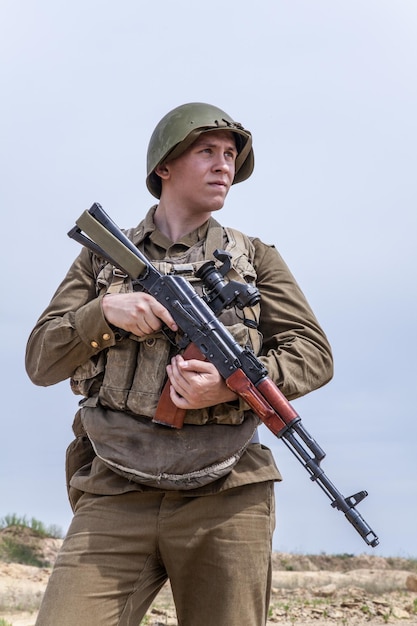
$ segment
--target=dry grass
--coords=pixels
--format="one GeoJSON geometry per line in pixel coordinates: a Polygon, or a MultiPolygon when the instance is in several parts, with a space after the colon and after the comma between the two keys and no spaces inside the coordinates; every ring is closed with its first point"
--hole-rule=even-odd
{"type": "MultiPolygon", "coordinates": [[[[301,626],[319,625],[344,626],[365,626],[371,624],[398,623],[400,619],[406,626],[417,625],[417,594],[406,590],[406,577],[417,574],[417,559],[385,558],[374,556],[332,555],[305,555],[273,553],[273,586],[268,626],[280,623],[301,626]]],[[[12,516],[8,519],[18,523],[0,526],[0,626],[34,626],[37,613],[61,540],[46,536],[43,525],[12,516]]],[[[142,626],[178,626],[170,587],[168,583],[158,596],[142,622],[142,626]]]]}

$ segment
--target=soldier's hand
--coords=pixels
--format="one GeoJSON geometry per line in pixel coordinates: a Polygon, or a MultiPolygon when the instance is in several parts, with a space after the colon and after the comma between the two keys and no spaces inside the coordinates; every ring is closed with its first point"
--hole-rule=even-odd
{"type": "Polygon", "coordinates": [[[178,355],[173,358],[167,368],[167,373],[171,384],[170,391],[171,399],[176,406],[183,409],[197,409],[212,406],[224,402],[230,402],[234,400],[238,397],[234,392],[230,390],[214,365],[209,362],[195,359],[184,360],[182,356],[178,355]]]}
{"type": "Polygon", "coordinates": [[[178,328],[168,310],[152,296],[146,293],[140,292],[132,292],[134,293],[116,294],[107,294],[102,301],[102,305],[103,313],[108,323],[141,337],[148,335],[159,330],[165,325],[175,332],[178,328]]]}

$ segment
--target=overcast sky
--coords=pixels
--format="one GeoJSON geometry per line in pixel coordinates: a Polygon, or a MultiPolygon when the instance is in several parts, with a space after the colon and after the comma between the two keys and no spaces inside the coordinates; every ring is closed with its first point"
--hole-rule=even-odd
{"type": "Polygon", "coordinates": [[[294,403],[307,429],[327,452],[322,468],[346,497],[365,488],[370,494],[357,508],[380,538],[380,547],[371,549],[329,501],[286,447],[262,426],[261,440],[271,447],[285,480],[277,488],[277,526],[274,542],[275,550],[311,553],[368,553],[390,556],[417,557],[416,293],[417,109],[417,3],[413,0],[212,0],[209,4],[188,0],[145,2],[138,0],[0,0],[0,202],[2,218],[1,266],[3,271],[0,319],[2,339],[0,493],[0,517],[13,512],[67,528],[71,514],[65,491],[64,458],[77,405],[67,381],[50,388],[35,388],[24,371],[24,349],[31,329],[80,249],[66,234],[81,213],[97,200],[121,227],[135,226],[154,202],[145,186],[145,155],[151,131],[166,112],[183,102],[200,101],[217,105],[253,132],[256,163],[251,179],[232,188],[221,215],[221,221],[275,245],[284,256],[332,343],[335,361],[335,378],[327,386],[294,403]]]}

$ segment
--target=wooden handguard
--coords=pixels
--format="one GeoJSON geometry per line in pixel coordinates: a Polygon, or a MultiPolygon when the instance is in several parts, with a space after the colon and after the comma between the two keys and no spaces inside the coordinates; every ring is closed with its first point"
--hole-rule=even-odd
{"type": "Polygon", "coordinates": [[[291,424],[300,419],[297,413],[289,403],[283,394],[268,377],[255,386],[241,369],[237,369],[231,376],[226,379],[226,383],[228,387],[244,399],[254,412],[261,420],[275,435],[280,436],[291,424]]]}
{"type": "MultiPolygon", "coordinates": [[[[226,379],[227,386],[246,401],[254,412],[274,434],[280,436],[291,425],[300,419],[296,411],[281,392],[271,380],[267,378],[260,382],[258,386],[254,385],[242,370],[238,369],[226,379]]],[[[183,426],[186,411],[176,406],[172,401],[170,395],[170,382],[167,380],[160,397],[154,417],[153,422],[179,429],[183,426]]],[[[205,360],[205,358],[195,344],[190,344],[183,353],[183,358],[205,360]]]]}
{"type": "MultiPolygon", "coordinates": [[[[168,379],[164,386],[152,421],[167,426],[174,428],[181,429],[183,426],[186,413],[186,410],[178,407],[171,401],[170,392],[171,385],[169,379],[168,379]]],[[[194,359],[207,360],[195,344],[192,343],[187,346],[182,355],[185,360],[194,359]]]]}

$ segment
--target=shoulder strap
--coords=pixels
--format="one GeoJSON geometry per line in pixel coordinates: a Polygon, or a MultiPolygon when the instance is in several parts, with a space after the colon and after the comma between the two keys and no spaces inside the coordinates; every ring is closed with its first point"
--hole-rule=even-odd
{"type": "MultiPolygon", "coordinates": [[[[254,260],[255,250],[254,246],[250,238],[239,230],[229,227],[224,227],[228,241],[226,249],[232,256],[232,267],[228,274],[230,278],[242,282],[246,282],[244,277],[239,271],[242,256],[251,264],[254,273],[252,277],[255,282],[256,278],[255,271],[252,264],[254,260]]],[[[253,307],[244,307],[243,312],[244,318],[253,322],[254,326],[248,324],[248,329],[254,351],[258,353],[261,347],[259,334],[257,328],[260,312],[260,304],[257,304],[253,307]]]]}

